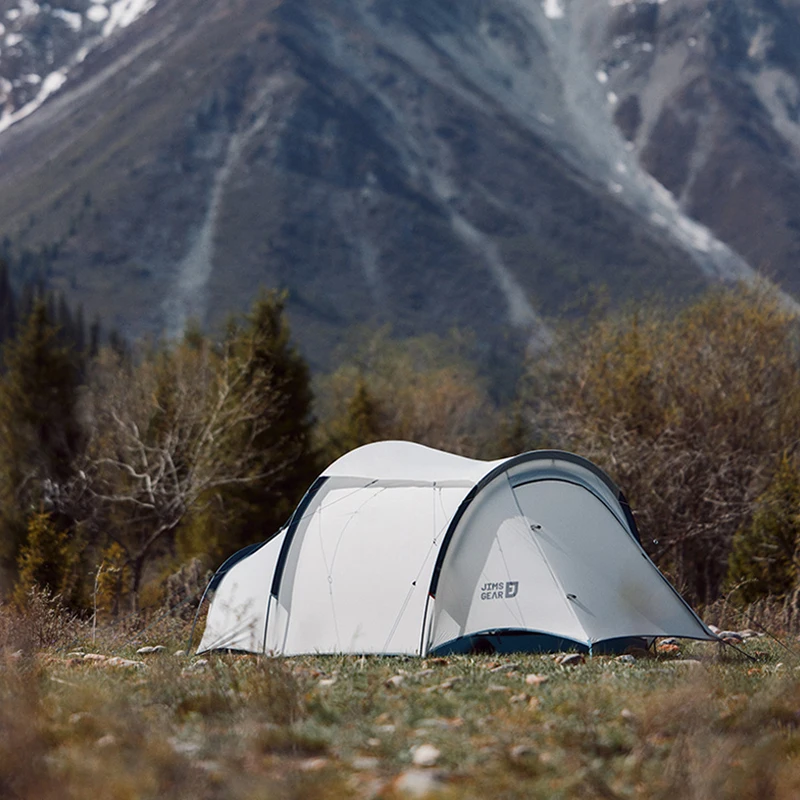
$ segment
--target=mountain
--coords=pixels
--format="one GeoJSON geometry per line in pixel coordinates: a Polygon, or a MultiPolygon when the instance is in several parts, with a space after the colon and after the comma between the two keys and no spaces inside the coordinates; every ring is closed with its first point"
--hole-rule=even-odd
{"type": "Polygon", "coordinates": [[[23,251],[42,253],[36,264],[51,284],[130,335],[179,333],[190,317],[214,328],[231,312],[249,306],[259,286],[287,287],[294,331],[314,367],[324,367],[352,325],[390,323],[399,335],[461,328],[470,331],[487,359],[502,358],[508,348],[547,341],[549,321],[600,301],[620,304],[656,294],[667,302],[681,301],[710,283],[766,275],[791,297],[800,291],[794,259],[800,236],[798,212],[800,109],[796,47],[800,6],[795,0],[609,0],[110,0],[61,0],[41,6],[30,0],[0,0],[0,229],[18,281],[24,277],[23,251]]]}

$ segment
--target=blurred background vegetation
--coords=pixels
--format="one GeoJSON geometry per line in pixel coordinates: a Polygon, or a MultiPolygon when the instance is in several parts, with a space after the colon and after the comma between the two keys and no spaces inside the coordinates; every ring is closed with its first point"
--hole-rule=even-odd
{"type": "Polygon", "coordinates": [[[212,338],[191,323],[180,340],[127,343],[36,285],[17,296],[0,266],[2,369],[0,380],[0,559],[3,596],[23,606],[33,587],[56,593],[75,612],[94,609],[109,620],[198,596],[209,570],[238,548],[268,538],[281,527],[315,477],[327,464],[354,447],[380,439],[405,439],[476,458],[499,458],[542,446],[575,451],[597,462],[622,486],[636,514],[645,549],[691,603],[704,607],[724,599],[743,604],[775,599],[793,610],[799,603],[800,470],[800,340],[797,320],[765,290],[740,287],[711,290],[677,312],[655,303],[563,325],[550,348],[528,353],[513,386],[497,386],[475,366],[474,343],[456,330],[448,337],[395,338],[389,328],[354,330],[332,373],[314,376],[292,342],[282,293],[262,293],[245,316],[231,319],[220,336],[212,338]]]}

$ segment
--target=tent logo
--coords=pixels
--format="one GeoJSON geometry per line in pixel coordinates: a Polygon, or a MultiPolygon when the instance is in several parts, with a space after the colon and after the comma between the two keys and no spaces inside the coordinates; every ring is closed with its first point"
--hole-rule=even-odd
{"type": "Polygon", "coordinates": [[[480,596],[481,600],[489,600],[510,599],[517,596],[519,588],[519,581],[509,581],[507,582],[490,582],[484,583],[480,590],[480,596]]]}

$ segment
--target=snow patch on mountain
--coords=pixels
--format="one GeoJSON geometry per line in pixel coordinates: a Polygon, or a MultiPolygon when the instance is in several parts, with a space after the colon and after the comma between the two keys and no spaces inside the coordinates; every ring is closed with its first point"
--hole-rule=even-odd
{"type": "Polygon", "coordinates": [[[35,98],[23,107],[13,112],[4,113],[0,118],[0,134],[17,122],[27,117],[39,108],[48,98],[59,90],[66,80],[66,74],[61,71],[56,71],[48,75],[45,79],[40,82],[40,88],[35,98]]]}
{"type": "Polygon", "coordinates": [[[71,69],[83,61],[90,52],[118,30],[127,27],[153,8],[158,0],[113,0],[109,2],[78,0],[66,8],[54,8],[48,4],[40,5],[32,0],[20,0],[17,7],[5,11],[6,24],[0,24],[3,48],[13,55],[10,61],[6,53],[0,51],[0,81],[12,78],[10,90],[0,92],[0,133],[36,111],[67,82],[71,69]],[[20,74],[20,65],[31,75],[47,75],[43,79],[32,81],[15,78],[20,74]],[[42,46],[37,39],[45,29],[49,38],[47,46],[42,46]]]}
{"type": "Polygon", "coordinates": [[[141,16],[153,8],[156,4],[156,0],[119,0],[109,5],[109,17],[103,28],[102,35],[105,39],[119,28],[125,28],[134,22],[141,16]]]}
{"type": "Polygon", "coordinates": [[[87,19],[95,23],[99,23],[104,21],[109,18],[110,13],[107,7],[103,4],[97,3],[90,6],[86,13],[87,19]]]}
{"type": "Polygon", "coordinates": [[[549,19],[560,19],[564,18],[564,9],[563,0],[543,0],[543,9],[545,16],[549,19]]]}
{"type": "Polygon", "coordinates": [[[83,18],[79,13],[70,11],[63,9],[53,9],[51,13],[55,17],[62,20],[75,32],[82,30],[83,18]]]}

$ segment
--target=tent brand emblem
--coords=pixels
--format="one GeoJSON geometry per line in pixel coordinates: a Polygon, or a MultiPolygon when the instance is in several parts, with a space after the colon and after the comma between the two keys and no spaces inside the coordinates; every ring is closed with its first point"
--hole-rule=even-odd
{"type": "Polygon", "coordinates": [[[480,590],[480,596],[481,600],[489,600],[510,599],[517,596],[519,588],[519,581],[509,581],[507,582],[490,582],[484,583],[480,590]]]}

